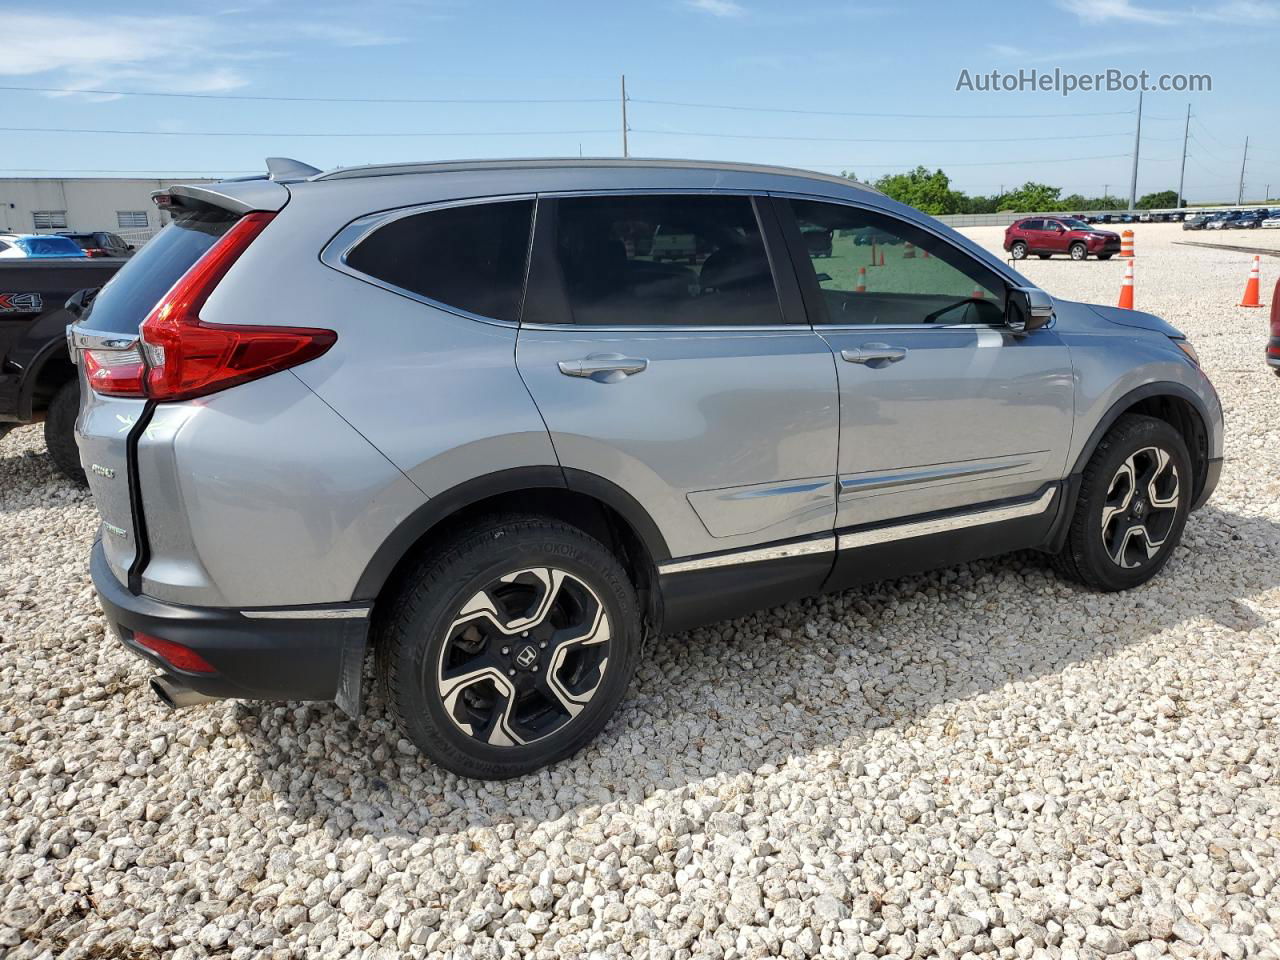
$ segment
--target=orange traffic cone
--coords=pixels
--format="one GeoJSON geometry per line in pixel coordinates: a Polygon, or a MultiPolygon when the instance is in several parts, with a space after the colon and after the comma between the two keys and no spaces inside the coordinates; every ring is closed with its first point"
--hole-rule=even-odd
{"type": "Polygon", "coordinates": [[[972,299],[981,300],[985,299],[985,290],[980,286],[975,286],[971,296],[972,299]]]}
{"type": "Polygon", "coordinates": [[[879,258],[879,266],[885,266],[885,259],[883,250],[881,250],[879,258]]]}
{"type": "Polygon", "coordinates": [[[1134,231],[1130,230],[1124,230],[1122,234],[1120,254],[1121,257],[1131,259],[1135,257],[1134,246],[1134,231]]]}
{"type": "Polygon", "coordinates": [[[904,251],[903,258],[907,259],[916,258],[915,247],[911,242],[907,241],[904,245],[904,251]]]}
{"type": "Polygon", "coordinates": [[[1134,265],[1133,260],[1129,260],[1123,280],[1117,307],[1128,309],[1134,309],[1134,265]]]}
{"type": "Polygon", "coordinates": [[[857,283],[855,288],[855,292],[866,292],[866,267],[859,267],[857,283]]]}
{"type": "Polygon", "coordinates": [[[1252,308],[1258,308],[1262,306],[1259,300],[1260,273],[1260,257],[1255,254],[1247,282],[1245,291],[1242,301],[1238,306],[1252,308]]]}

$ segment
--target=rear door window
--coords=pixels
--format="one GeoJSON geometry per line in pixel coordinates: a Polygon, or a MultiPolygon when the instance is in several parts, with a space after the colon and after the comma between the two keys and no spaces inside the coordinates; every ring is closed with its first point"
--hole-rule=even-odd
{"type": "Polygon", "coordinates": [[[563,198],[554,202],[545,264],[539,251],[538,277],[523,319],[527,322],[573,323],[591,326],[730,326],[778,324],[783,322],[777,291],[752,200],[747,196],[624,195],[563,198]]]}
{"type": "Polygon", "coordinates": [[[175,212],[173,222],[148,243],[115,274],[94,300],[89,314],[82,322],[88,328],[100,332],[136,335],[143,320],[171,287],[238,219],[229,212],[208,210],[197,212],[175,212]]]}
{"type": "Polygon", "coordinates": [[[345,256],[346,266],[388,286],[477,316],[515,322],[519,317],[529,245],[533,206],[532,199],[464,204],[402,216],[378,228],[345,256]]]}

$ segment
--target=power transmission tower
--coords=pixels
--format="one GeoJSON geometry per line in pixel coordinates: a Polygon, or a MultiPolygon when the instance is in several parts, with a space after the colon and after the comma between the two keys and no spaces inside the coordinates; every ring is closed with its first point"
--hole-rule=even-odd
{"type": "Polygon", "coordinates": [[[1246,136],[1243,153],[1238,191],[1237,205],[1242,205],[1243,201],[1243,186],[1247,157],[1249,138],[1246,136]]]}
{"type": "Polygon", "coordinates": [[[1183,192],[1185,176],[1185,165],[1187,154],[1187,147],[1189,132],[1189,122],[1191,115],[1191,106],[1188,102],[1187,109],[1186,120],[1184,128],[1184,139],[1180,172],[1180,179],[1179,183],[1177,204],[1180,209],[1184,205],[1184,196],[1183,192]]]}
{"type": "Polygon", "coordinates": [[[621,104],[622,136],[623,158],[629,157],[628,134],[627,107],[627,99],[625,73],[621,77],[621,104]]]}
{"type": "Polygon", "coordinates": [[[1140,145],[1141,127],[1143,96],[1143,91],[1140,89],[1135,132],[1135,139],[1128,210],[1132,213],[1135,209],[1140,145]]]}

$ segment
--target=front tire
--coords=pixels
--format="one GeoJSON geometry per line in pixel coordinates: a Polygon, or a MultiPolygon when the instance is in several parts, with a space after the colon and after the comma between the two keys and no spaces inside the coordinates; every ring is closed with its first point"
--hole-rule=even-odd
{"type": "Polygon", "coordinates": [[[618,559],[597,540],[566,524],[536,516],[491,517],[448,541],[418,566],[395,599],[378,637],[379,665],[391,708],[407,736],[435,763],[463,777],[503,779],[523,775],[576,753],[601,731],[623,697],[638,661],[642,629],[636,592],[618,559]]]}
{"type": "Polygon", "coordinates": [[[80,396],[78,380],[72,379],[58,389],[48,406],[44,427],[46,445],[51,458],[59,469],[67,478],[80,485],[87,485],[87,480],[80,459],[74,433],[75,424],[78,414],[80,396]]]}
{"type": "Polygon", "coordinates": [[[1064,547],[1055,559],[1055,565],[1064,575],[1101,591],[1126,590],[1146,582],[1161,570],[1179,542],[1193,497],[1193,478],[1190,457],[1181,434],[1169,424],[1156,418],[1129,414],[1120,418],[1099,444],[1083,474],[1079,498],[1064,547]]]}
{"type": "Polygon", "coordinates": [[[1069,253],[1072,260],[1080,261],[1086,259],[1088,254],[1087,247],[1084,243],[1077,242],[1070,245],[1069,249],[1069,253]]]}

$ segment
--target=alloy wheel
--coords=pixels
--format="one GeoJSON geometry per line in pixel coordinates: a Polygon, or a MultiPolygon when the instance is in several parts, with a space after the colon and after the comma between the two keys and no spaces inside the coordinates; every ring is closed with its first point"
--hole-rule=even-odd
{"type": "Polygon", "coordinates": [[[1164,545],[1174,525],[1179,505],[1180,487],[1178,471],[1169,454],[1159,447],[1149,446],[1137,450],[1122,463],[1109,484],[1101,518],[1101,533],[1105,549],[1113,562],[1125,569],[1137,568],[1155,557],[1164,545]]]}
{"type": "Polygon", "coordinates": [[[561,569],[542,567],[510,572],[489,583],[465,602],[449,626],[436,669],[437,690],[446,713],[460,731],[491,746],[508,747],[524,745],[551,735],[580,714],[599,688],[608,665],[612,638],[608,614],[598,595],[579,578],[561,569]]]}

